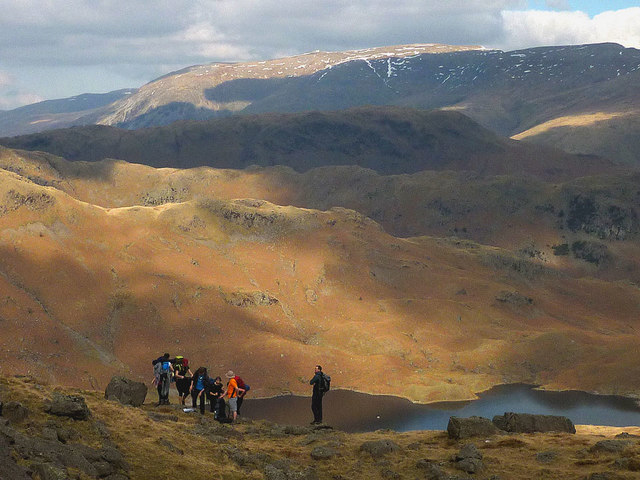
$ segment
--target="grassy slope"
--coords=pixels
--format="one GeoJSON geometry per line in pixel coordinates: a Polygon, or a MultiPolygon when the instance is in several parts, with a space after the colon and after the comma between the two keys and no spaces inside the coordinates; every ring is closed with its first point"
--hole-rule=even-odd
{"type": "Polygon", "coordinates": [[[45,427],[53,426],[74,431],[81,434],[70,442],[99,447],[108,437],[108,442],[122,453],[130,466],[129,474],[132,479],[174,479],[176,470],[189,477],[204,475],[208,478],[235,479],[246,478],[263,479],[269,465],[288,468],[295,472],[315,473],[316,478],[385,478],[394,473],[402,478],[424,478],[425,473],[417,463],[426,459],[439,465],[449,475],[462,475],[453,466],[450,460],[466,442],[476,444],[483,456],[484,469],[473,477],[479,479],[502,478],[521,480],[536,478],[570,479],[587,478],[590,474],[616,471],[617,478],[629,479],[638,473],[613,467],[616,461],[625,458],[633,468],[637,468],[640,449],[635,438],[623,453],[595,453],[588,450],[600,440],[612,438],[619,433],[640,434],[638,427],[621,428],[577,426],[577,434],[521,434],[475,438],[459,442],[448,439],[446,433],[435,431],[418,431],[403,433],[386,431],[358,434],[348,434],[337,431],[314,433],[308,428],[285,429],[262,421],[245,421],[236,425],[218,425],[209,414],[204,419],[196,414],[187,415],[168,407],[156,409],[147,404],[140,408],[124,407],[117,403],[104,400],[104,395],[99,391],[74,390],[39,384],[28,378],[21,379],[1,377],[0,391],[3,401],[19,401],[31,411],[28,420],[14,427],[30,436],[39,436],[45,427]],[[42,411],[43,400],[51,396],[52,391],[83,395],[92,414],[88,421],[75,421],[61,417],[53,418],[42,411]],[[376,459],[360,451],[360,447],[366,440],[393,440],[401,450],[376,459]],[[328,445],[336,449],[340,455],[331,460],[313,460],[310,455],[313,448],[328,445]],[[542,453],[552,460],[547,463],[537,460],[537,455],[542,453]],[[151,420],[152,412],[160,421],[151,420]]]}

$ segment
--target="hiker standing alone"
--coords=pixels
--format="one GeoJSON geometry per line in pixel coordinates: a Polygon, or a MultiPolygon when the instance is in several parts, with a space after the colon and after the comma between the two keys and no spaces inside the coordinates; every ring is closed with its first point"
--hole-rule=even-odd
{"type": "Polygon", "coordinates": [[[314,377],[309,381],[313,388],[311,407],[314,417],[312,424],[321,424],[323,416],[322,409],[322,401],[324,393],[329,390],[330,377],[326,376],[322,371],[322,367],[316,364],[314,377]]]}

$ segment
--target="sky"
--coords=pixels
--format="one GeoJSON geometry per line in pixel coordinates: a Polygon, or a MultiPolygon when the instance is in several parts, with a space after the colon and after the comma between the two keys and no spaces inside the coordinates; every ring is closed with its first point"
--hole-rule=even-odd
{"type": "Polygon", "coordinates": [[[0,0],[0,111],[44,100],[69,97],[85,93],[102,93],[119,89],[138,87],[166,73],[197,64],[272,59],[316,50],[335,51],[413,43],[437,43],[457,45],[480,45],[505,51],[536,46],[612,42],[640,50],[640,0],[265,0],[0,0]]]}

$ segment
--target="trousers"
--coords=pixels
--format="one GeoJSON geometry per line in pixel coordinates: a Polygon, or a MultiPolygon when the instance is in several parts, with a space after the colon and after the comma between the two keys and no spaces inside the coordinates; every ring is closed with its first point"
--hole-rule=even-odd
{"type": "Polygon", "coordinates": [[[323,394],[318,392],[319,393],[314,392],[312,396],[311,408],[314,416],[314,422],[318,423],[322,423],[323,414],[322,411],[322,402],[323,394]]]}

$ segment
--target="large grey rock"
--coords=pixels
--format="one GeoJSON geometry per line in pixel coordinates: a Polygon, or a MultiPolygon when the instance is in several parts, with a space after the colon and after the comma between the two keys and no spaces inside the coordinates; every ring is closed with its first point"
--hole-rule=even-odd
{"type": "Polygon", "coordinates": [[[90,412],[83,397],[76,395],[64,395],[54,391],[51,401],[45,406],[45,410],[49,413],[53,415],[69,417],[78,420],[85,420],[90,417],[90,412]]]}
{"type": "Polygon", "coordinates": [[[452,416],[449,420],[447,431],[449,438],[457,440],[467,438],[479,436],[491,436],[500,433],[499,429],[488,419],[476,416],[468,417],[460,417],[452,416]]]}
{"type": "Polygon", "coordinates": [[[130,405],[136,407],[140,406],[144,403],[148,389],[146,385],[142,382],[138,382],[121,376],[113,376],[105,391],[105,398],[109,400],[116,400],[125,405],[130,405]]]}
{"type": "Polygon", "coordinates": [[[557,432],[565,432],[575,434],[576,430],[572,421],[566,417],[549,415],[540,415],[521,413],[506,412],[503,416],[495,416],[492,421],[496,427],[502,430],[513,433],[557,432]]]}

